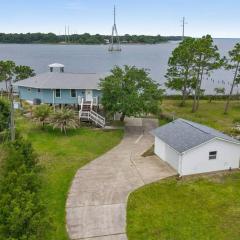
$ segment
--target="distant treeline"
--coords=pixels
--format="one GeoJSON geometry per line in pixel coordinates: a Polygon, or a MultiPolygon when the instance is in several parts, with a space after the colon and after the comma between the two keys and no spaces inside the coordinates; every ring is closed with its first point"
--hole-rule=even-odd
{"type": "MultiPolygon", "coordinates": [[[[56,44],[60,43],[79,44],[106,44],[110,42],[111,36],[109,35],[102,35],[98,34],[92,35],[87,33],[81,34],[73,34],[69,36],[62,35],[58,35],[51,33],[43,34],[45,33],[28,33],[24,34],[10,33],[11,34],[0,33],[0,43],[49,43],[56,44]]],[[[164,36],[156,35],[158,36],[135,35],[131,35],[127,34],[120,37],[120,42],[126,44],[155,44],[170,41],[176,41],[181,40],[181,36],[164,36]]]]}

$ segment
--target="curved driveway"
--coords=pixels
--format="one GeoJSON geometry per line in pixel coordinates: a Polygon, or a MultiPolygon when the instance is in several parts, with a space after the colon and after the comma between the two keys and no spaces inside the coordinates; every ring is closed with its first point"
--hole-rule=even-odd
{"type": "Polygon", "coordinates": [[[153,138],[148,132],[157,126],[157,121],[148,119],[138,119],[130,118],[126,120],[125,135],[121,143],[110,151],[78,170],[71,187],[66,205],[67,223],[67,230],[71,240],[78,240],[82,239],[89,240],[127,240],[125,232],[126,224],[126,210],[127,200],[129,193],[146,184],[172,175],[177,174],[170,167],[155,156],[142,158],[141,154],[151,147],[153,143],[153,138]]]}

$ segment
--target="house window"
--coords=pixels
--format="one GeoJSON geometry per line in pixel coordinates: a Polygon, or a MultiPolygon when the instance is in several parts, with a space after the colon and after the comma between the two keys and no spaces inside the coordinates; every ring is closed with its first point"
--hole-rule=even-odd
{"type": "Polygon", "coordinates": [[[40,93],[41,91],[41,89],[37,89],[37,92],[40,93]]]}
{"type": "Polygon", "coordinates": [[[209,160],[215,160],[217,157],[217,151],[211,151],[213,152],[209,152],[209,160]]]}
{"type": "Polygon", "coordinates": [[[57,98],[61,98],[61,90],[60,89],[56,89],[55,92],[55,97],[57,98]]]}
{"type": "Polygon", "coordinates": [[[70,94],[72,98],[76,98],[76,90],[75,89],[71,89],[70,92],[70,94]]]}

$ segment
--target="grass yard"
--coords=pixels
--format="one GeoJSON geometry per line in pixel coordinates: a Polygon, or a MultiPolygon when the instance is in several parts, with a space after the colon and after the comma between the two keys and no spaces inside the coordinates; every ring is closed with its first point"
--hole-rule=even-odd
{"type": "Polygon", "coordinates": [[[72,180],[75,174],[78,169],[92,160],[106,152],[119,143],[123,135],[123,131],[119,130],[110,131],[106,131],[83,128],[77,130],[69,131],[67,136],[60,133],[60,131],[49,128],[42,130],[29,120],[28,121],[23,118],[20,118],[17,125],[21,131],[32,143],[34,148],[38,154],[42,165],[44,168],[43,174],[44,184],[43,198],[47,201],[49,211],[51,215],[55,229],[49,236],[48,240],[64,240],[68,239],[65,227],[65,205],[68,191],[72,180]]]}
{"type": "Polygon", "coordinates": [[[191,177],[178,181],[174,178],[170,178],[159,182],[148,185],[132,193],[129,198],[127,212],[127,232],[129,240],[240,240],[240,172],[228,174],[219,174],[206,177],[191,177]]]}
{"type": "Polygon", "coordinates": [[[175,100],[164,100],[162,106],[163,113],[170,115],[174,115],[175,117],[179,117],[198,122],[209,126],[215,128],[219,130],[227,133],[231,133],[231,128],[234,126],[233,121],[235,119],[240,119],[240,101],[232,101],[230,105],[229,113],[226,115],[223,114],[225,103],[225,101],[213,101],[210,103],[206,100],[201,100],[199,110],[195,113],[191,112],[192,105],[192,101],[190,100],[186,102],[186,106],[180,107],[179,105],[181,101],[175,100]]]}

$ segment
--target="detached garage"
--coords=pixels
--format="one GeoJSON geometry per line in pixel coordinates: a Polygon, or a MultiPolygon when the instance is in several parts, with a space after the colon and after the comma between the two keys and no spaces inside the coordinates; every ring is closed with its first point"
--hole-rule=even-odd
{"type": "Polygon", "coordinates": [[[234,169],[239,168],[240,164],[240,142],[235,139],[216,130],[203,125],[182,119],[178,119],[152,131],[152,133],[155,137],[155,146],[154,150],[156,155],[176,169],[180,175],[188,175],[216,171],[234,169]]]}

